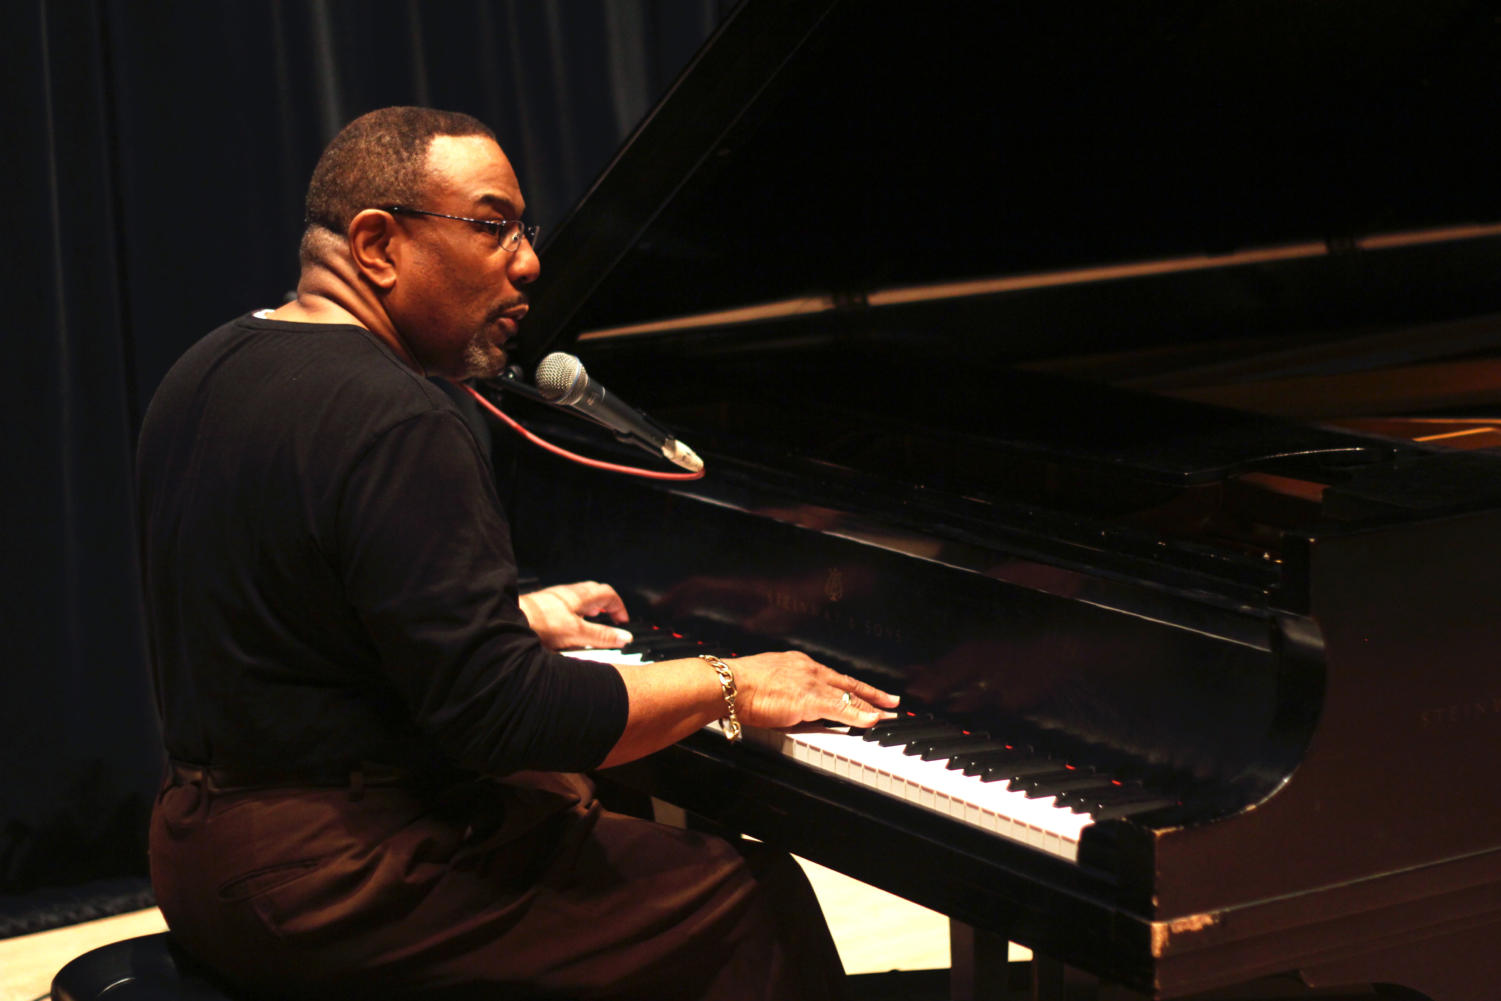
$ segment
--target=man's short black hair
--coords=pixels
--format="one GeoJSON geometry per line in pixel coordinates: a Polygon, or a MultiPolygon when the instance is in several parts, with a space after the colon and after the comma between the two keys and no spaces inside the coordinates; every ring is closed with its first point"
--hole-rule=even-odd
{"type": "Polygon", "coordinates": [[[426,179],[425,160],[429,145],[435,136],[496,136],[487,126],[467,114],[417,107],[396,106],[379,109],[360,116],[344,127],[327,146],[315,168],[307,191],[305,217],[309,227],[321,226],[343,236],[354,216],[361,210],[399,204],[417,206],[424,192],[426,179]]]}

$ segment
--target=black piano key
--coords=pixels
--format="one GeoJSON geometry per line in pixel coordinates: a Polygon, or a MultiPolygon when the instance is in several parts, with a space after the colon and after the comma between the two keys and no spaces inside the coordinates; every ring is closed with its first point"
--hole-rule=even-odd
{"type": "Polygon", "coordinates": [[[1097,820],[1123,818],[1181,805],[1181,800],[1173,796],[1160,795],[1152,798],[1127,800],[1109,804],[1103,804],[1097,809],[1084,811],[1097,820]]]}
{"type": "Polygon", "coordinates": [[[654,662],[695,657],[704,654],[727,659],[737,656],[733,651],[708,643],[699,643],[689,646],[666,646],[642,653],[643,661],[654,662]]]}
{"type": "Polygon", "coordinates": [[[701,642],[690,637],[668,632],[653,632],[645,635],[633,635],[632,641],[624,646],[622,650],[629,653],[643,653],[668,647],[689,646],[696,645],[701,642]]]}
{"type": "Polygon", "coordinates": [[[658,662],[707,654],[723,658],[733,658],[741,654],[719,642],[698,638],[676,629],[653,624],[634,622],[626,624],[625,628],[633,632],[633,641],[620,648],[623,653],[639,655],[645,662],[658,662]]]}
{"type": "Polygon", "coordinates": [[[872,727],[862,732],[863,739],[874,741],[879,740],[882,736],[900,731],[917,729],[923,727],[931,727],[937,722],[931,714],[907,714],[888,720],[883,720],[872,727]]]}
{"type": "Polygon", "coordinates": [[[1006,746],[983,733],[974,733],[948,737],[942,737],[916,740],[907,746],[906,753],[918,756],[925,761],[944,759],[951,759],[958,755],[988,750],[1004,750],[1006,746]]]}
{"type": "MultiPolygon", "coordinates": [[[[936,735],[924,735],[918,736],[902,745],[903,754],[914,756],[921,756],[935,743],[969,739],[959,727],[950,727],[946,733],[936,735]]],[[[936,759],[924,756],[923,760],[934,760],[936,759]]],[[[938,757],[946,757],[949,755],[938,755],[938,757]]]]}
{"type": "Polygon", "coordinates": [[[696,656],[700,652],[707,652],[707,648],[695,646],[665,646],[638,652],[643,661],[651,663],[684,658],[696,656]]]}
{"type": "Polygon", "coordinates": [[[966,774],[976,774],[984,782],[1007,781],[1024,776],[1057,770],[1060,766],[1058,761],[1045,757],[1041,757],[1028,760],[1020,760],[988,764],[972,773],[966,768],[966,774]]]}
{"type": "Polygon", "coordinates": [[[951,724],[936,722],[932,722],[924,726],[906,727],[883,731],[876,729],[864,739],[873,739],[882,746],[906,745],[919,738],[933,738],[958,735],[960,731],[951,724]]]}
{"type": "Polygon", "coordinates": [[[875,730],[887,730],[926,725],[936,722],[937,718],[931,713],[920,713],[909,711],[897,717],[889,720],[885,720],[870,729],[875,730]]]}
{"type": "MultiPolygon", "coordinates": [[[[634,641],[641,642],[655,637],[671,635],[672,630],[655,623],[634,620],[624,624],[625,628],[632,632],[634,641]]],[[[596,616],[590,620],[614,626],[614,621],[607,616],[596,616]]]]}
{"type": "Polygon", "coordinates": [[[1056,794],[1063,791],[1107,787],[1110,783],[1110,777],[1096,773],[1091,769],[1078,768],[1059,770],[1018,777],[1010,783],[1013,790],[1023,792],[1028,798],[1039,798],[1056,794]]]}
{"type": "MultiPolygon", "coordinates": [[[[1101,808],[1107,800],[1110,790],[1114,787],[1107,785],[1096,785],[1062,791],[1055,793],[1055,806],[1067,808],[1073,812],[1095,816],[1094,810],[1101,808]],[[1065,801],[1064,796],[1076,797],[1065,801]]],[[[1108,800],[1112,802],[1121,802],[1124,800],[1108,800]]]]}
{"type": "Polygon", "coordinates": [[[1084,813],[1099,819],[1122,816],[1179,804],[1180,798],[1167,790],[1146,788],[1131,782],[1095,790],[1086,789],[1073,790],[1059,794],[1059,804],[1067,806],[1076,812],[1084,813]]]}
{"type": "Polygon", "coordinates": [[[1040,758],[1050,760],[1046,754],[1033,747],[1026,745],[1018,745],[993,751],[980,751],[967,754],[955,755],[948,764],[948,769],[963,770],[966,775],[975,775],[988,766],[1021,761],[1032,761],[1040,758]]]}
{"type": "Polygon", "coordinates": [[[1069,806],[1077,812],[1089,812],[1089,807],[1132,798],[1150,797],[1159,795],[1159,791],[1146,789],[1139,782],[1118,780],[1112,780],[1098,787],[1066,790],[1056,793],[1059,805],[1069,806]]]}

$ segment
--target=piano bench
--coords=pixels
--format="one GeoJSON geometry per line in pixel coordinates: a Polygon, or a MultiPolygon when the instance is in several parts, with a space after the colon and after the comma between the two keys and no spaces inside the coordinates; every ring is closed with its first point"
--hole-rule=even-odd
{"type": "Polygon", "coordinates": [[[51,992],[52,1001],[99,1001],[107,995],[109,1001],[235,1001],[232,997],[206,978],[196,965],[174,946],[167,931],[117,942],[94,949],[71,960],[53,977],[51,992]]]}

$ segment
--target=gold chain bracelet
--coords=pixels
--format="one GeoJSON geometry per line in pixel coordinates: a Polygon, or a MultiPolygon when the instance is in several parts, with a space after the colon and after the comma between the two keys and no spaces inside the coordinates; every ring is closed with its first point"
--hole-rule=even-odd
{"type": "Polygon", "coordinates": [[[737,690],[734,675],[729,665],[719,658],[708,654],[700,654],[699,657],[710,665],[715,671],[721,686],[727,714],[720,722],[727,739],[732,742],[741,741],[742,729],[737,717],[736,704],[737,690]]]}

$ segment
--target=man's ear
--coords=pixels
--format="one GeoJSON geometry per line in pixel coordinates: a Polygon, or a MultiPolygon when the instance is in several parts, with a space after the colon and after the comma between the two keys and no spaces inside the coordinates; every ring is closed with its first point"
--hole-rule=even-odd
{"type": "Polygon", "coordinates": [[[366,209],[359,212],[351,221],[347,234],[352,259],[359,273],[381,290],[388,291],[397,283],[396,257],[400,250],[394,245],[403,237],[399,225],[392,214],[378,209],[366,209]]]}

